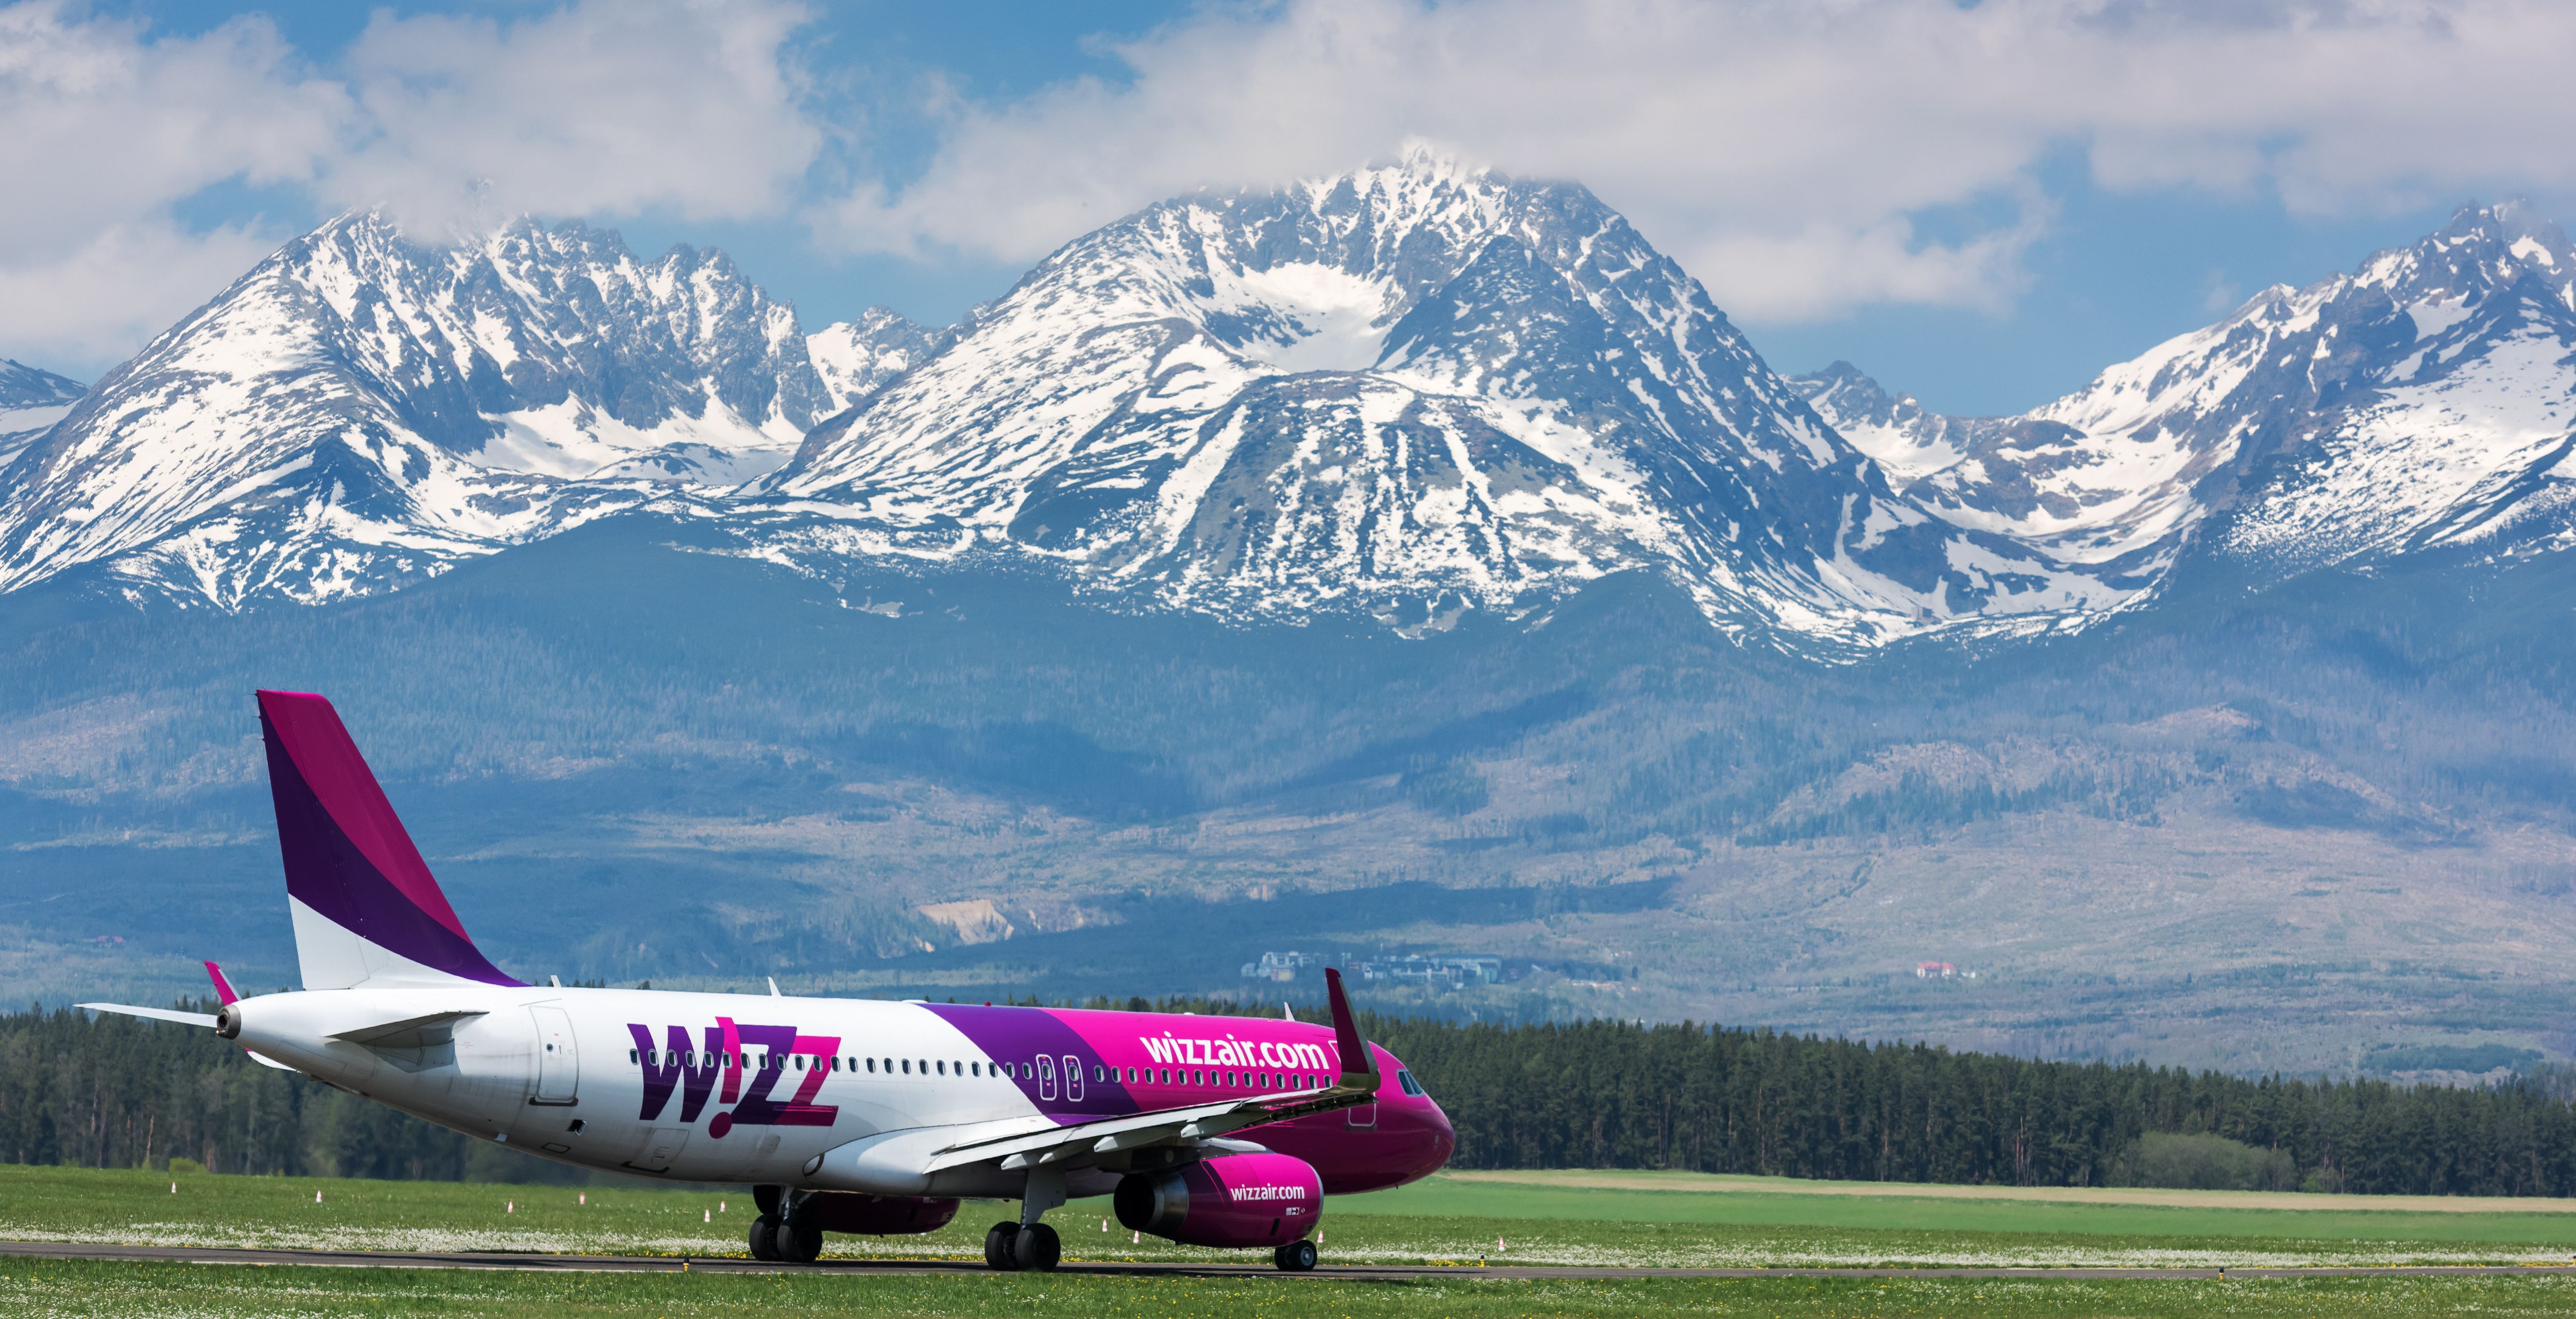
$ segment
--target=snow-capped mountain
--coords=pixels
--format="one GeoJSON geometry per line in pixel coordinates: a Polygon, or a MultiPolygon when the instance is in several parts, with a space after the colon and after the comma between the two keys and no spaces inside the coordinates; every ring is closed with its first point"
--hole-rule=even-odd
{"type": "Polygon", "coordinates": [[[1844,363],[1798,382],[1813,406],[1881,464],[1895,484],[1956,525],[2008,534],[2068,563],[2156,571],[2207,525],[2207,550],[2289,571],[2369,554],[2475,541],[2502,533],[2559,535],[2574,487],[2562,467],[2576,433],[2576,255],[2562,231],[2517,204],[2461,210],[2441,232],[2304,289],[2268,288],[2217,324],[2173,339],[2104,372],[2080,391],[2016,418],[1941,418],[1884,391],[1844,363]]]}
{"type": "Polygon", "coordinates": [[[0,468],[4,468],[24,449],[71,410],[86,388],[70,378],[0,357],[0,468]]]}
{"type": "Polygon", "coordinates": [[[452,249],[415,244],[377,215],[347,215],[288,245],[102,381],[0,479],[0,590],[98,562],[132,595],[163,594],[230,608],[264,596],[311,602],[381,589],[684,486],[727,487],[776,468],[843,394],[882,375],[876,341],[912,331],[897,322],[823,332],[840,366],[837,385],[816,369],[792,310],[747,282],[723,254],[679,248],[653,262],[636,259],[612,232],[519,222],[452,249]]]}
{"type": "Polygon", "coordinates": [[[826,413],[837,413],[866,398],[946,345],[953,332],[921,326],[889,310],[872,307],[856,321],[833,324],[806,337],[806,349],[829,403],[826,413]]]}
{"type": "Polygon", "coordinates": [[[2044,617],[2116,605],[2122,590],[1925,514],[1767,368],[1695,282],[1580,185],[1521,182],[1417,150],[1400,163],[1272,191],[1192,196],[1154,206],[1066,245],[911,370],[810,436],[796,458],[724,515],[769,556],[816,564],[844,554],[1015,555],[1062,566],[1087,588],[1146,604],[1286,619],[1352,609],[1408,627],[1436,626],[1469,607],[1512,611],[1613,571],[1647,568],[1683,584],[1719,625],[1859,645],[1965,620],[2044,617]]]}

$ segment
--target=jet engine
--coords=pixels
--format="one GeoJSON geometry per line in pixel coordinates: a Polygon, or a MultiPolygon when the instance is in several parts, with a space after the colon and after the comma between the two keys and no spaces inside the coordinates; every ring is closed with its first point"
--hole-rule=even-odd
{"type": "Polygon", "coordinates": [[[1120,1224],[1185,1244],[1215,1247],[1281,1246],[1304,1238],[1317,1223],[1323,1190],[1317,1169],[1302,1160],[1273,1152],[1229,1154],[1162,1171],[1130,1173],[1118,1183],[1112,1199],[1120,1224]]]}

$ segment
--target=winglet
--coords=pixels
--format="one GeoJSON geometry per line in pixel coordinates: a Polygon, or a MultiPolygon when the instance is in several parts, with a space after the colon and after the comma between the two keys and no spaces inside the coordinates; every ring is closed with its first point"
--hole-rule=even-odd
{"type": "Polygon", "coordinates": [[[239,996],[216,962],[209,960],[203,963],[217,993],[219,1004],[228,1005],[237,1001],[239,996]]]}
{"type": "Polygon", "coordinates": [[[1325,971],[1329,1007],[1342,1071],[1345,1077],[1373,1074],[1375,1070],[1366,1046],[1357,1029],[1339,971],[1328,967],[1325,971]]]}

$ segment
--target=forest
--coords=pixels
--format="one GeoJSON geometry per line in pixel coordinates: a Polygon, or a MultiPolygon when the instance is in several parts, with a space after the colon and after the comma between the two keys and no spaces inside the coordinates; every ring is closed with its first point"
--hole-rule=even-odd
{"type": "MultiPolygon", "coordinates": [[[[2373,1080],[2254,1078],[2135,1065],[2054,1061],[1687,1024],[1474,1024],[1370,1016],[1363,1030],[1402,1058],[1455,1122],[1460,1142],[1451,1166],[1473,1168],[1651,1168],[1851,1180],[2032,1185],[2103,1185],[2137,1164],[2141,1139],[2160,1134],[2217,1137],[2265,1153],[2265,1184],[2357,1193],[2562,1196],[2576,1189],[2576,1115],[2556,1074],[2486,1087],[2404,1086],[2373,1080]]],[[[184,1157],[218,1173],[505,1181],[582,1181],[588,1176],[423,1123],[292,1074],[259,1066],[205,1030],[38,1006],[0,1018],[0,1162],[154,1168],[184,1157]]],[[[1229,1012],[1224,1002],[1128,1000],[1130,1010],[1229,1012]]]]}

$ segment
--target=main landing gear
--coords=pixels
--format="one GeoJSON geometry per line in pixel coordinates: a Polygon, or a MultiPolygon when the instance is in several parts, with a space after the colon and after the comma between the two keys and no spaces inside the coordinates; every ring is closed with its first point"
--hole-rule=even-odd
{"type": "Polygon", "coordinates": [[[800,1213],[796,1202],[801,1196],[781,1195],[779,1188],[764,1186],[755,1188],[755,1199],[763,1211],[752,1223],[748,1232],[749,1250],[754,1259],[769,1262],[811,1263],[819,1258],[822,1248],[822,1230],[809,1213],[800,1213]]]}
{"type": "Polygon", "coordinates": [[[1061,1242],[1055,1230],[1042,1222],[1024,1225],[1016,1222],[1001,1222],[992,1226],[985,1237],[984,1250],[987,1265],[998,1271],[1053,1271],[1061,1259],[1061,1242]]]}
{"type": "Polygon", "coordinates": [[[1318,1262],[1318,1249],[1312,1241],[1303,1239],[1274,1248],[1274,1261],[1279,1270],[1289,1272],[1300,1272],[1313,1270],[1318,1262]]]}

